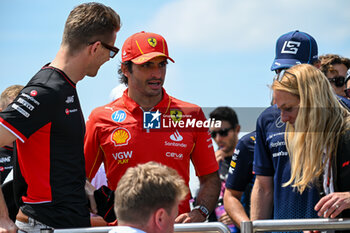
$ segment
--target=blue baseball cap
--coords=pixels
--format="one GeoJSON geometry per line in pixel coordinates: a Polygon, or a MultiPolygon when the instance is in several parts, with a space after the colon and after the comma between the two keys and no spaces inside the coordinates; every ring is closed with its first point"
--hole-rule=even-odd
{"type": "Polygon", "coordinates": [[[347,82],[350,78],[350,67],[347,71],[345,82],[346,84],[347,82]]]}
{"type": "Polygon", "coordinates": [[[271,71],[279,69],[289,68],[295,65],[305,63],[312,64],[313,62],[318,60],[318,47],[316,42],[313,37],[306,33],[296,30],[291,32],[290,32],[280,36],[276,43],[276,54],[275,58],[271,67],[271,71]]]}

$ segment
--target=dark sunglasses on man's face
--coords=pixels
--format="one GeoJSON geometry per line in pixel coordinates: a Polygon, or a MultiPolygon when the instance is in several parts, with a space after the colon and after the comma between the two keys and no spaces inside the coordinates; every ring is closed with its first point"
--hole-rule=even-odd
{"type": "Polygon", "coordinates": [[[345,83],[345,77],[343,76],[337,76],[335,77],[327,79],[330,80],[328,81],[335,84],[335,86],[340,87],[342,87],[345,83]]]}
{"type": "MultiPolygon", "coordinates": [[[[114,58],[117,53],[119,52],[119,48],[112,46],[109,45],[101,41],[100,40],[101,45],[107,49],[110,50],[110,58],[114,58]]],[[[88,44],[91,45],[97,42],[96,40],[95,42],[92,42],[88,44]]]]}
{"type": "Polygon", "coordinates": [[[210,133],[212,138],[216,138],[217,134],[218,134],[223,137],[226,137],[227,136],[229,131],[234,128],[227,128],[225,129],[221,129],[217,131],[211,131],[210,133]]]}

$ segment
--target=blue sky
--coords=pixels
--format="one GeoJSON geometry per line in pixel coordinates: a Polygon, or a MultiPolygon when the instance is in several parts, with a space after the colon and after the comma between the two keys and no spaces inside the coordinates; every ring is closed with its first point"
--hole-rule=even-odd
{"type": "MultiPolygon", "coordinates": [[[[145,0],[105,0],[100,2],[112,7],[121,17],[123,26],[117,36],[116,46],[120,48],[127,37],[139,31],[149,31],[163,35],[168,42],[169,52],[175,63],[169,63],[165,85],[167,92],[177,98],[197,104],[205,109],[225,105],[249,113],[242,114],[238,113],[243,131],[247,132],[255,128],[256,114],[249,114],[252,109],[267,107],[270,103],[271,93],[268,87],[274,75],[269,69],[274,58],[275,42],[280,35],[296,29],[309,33],[316,39],[319,49],[319,54],[334,53],[350,58],[350,0],[244,0],[145,0]]],[[[8,85],[19,84],[25,85],[34,74],[44,65],[52,60],[59,48],[66,18],[74,6],[87,1],[67,0],[0,0],[0,89],[1,93],[8,85]]],[[[93,78],[87,77],[78,83],[77,88],[85,119],[95,107],[105,104],[110,101],[110,91],[119,84],[117,70],[121,59],[119,53],[114,59],[103,65],[97,76],[93,78]]],[[[191,169],[191,189],[197,187],[196,180],[191,169]]]]}
{"type": "MultiPolygon", "coordinates": [[[[137,1],[106,0],[98,1],[110,6],[120,14],[123,26],[117,36],[116,46],[121,48],[125,39],[134,33],[144,30],[161,34],[167,39],[170,55],[176,63],[169,63],[165,85],[167,92],[177,98],[197,104],[205,108],[225,105],[237,108],[242,107],[252,108],[269,106],[271,93],[268,87],[273,77],[270,67],[273,61],[276,39],[282,34],[297,29],[311,34],[319,44],[319,54],[334,53],[350,57],[350,1],[344,0],[263,0],[175,0],[163,1],[159,0],[137,1]]],[[[62,0],[58,1],[48,0],[2,0],[0,4],[0,64],[1,68],[0,81],[0,91],[13,84],[25,85],[34,74],[45,64],[53,59],[60,45],[65,21],[70,11],[77,5],[85,1],[62,0]]],[[[104,104],[110,101],[110,92],[118,83],[117,70],[121,59],[119,53],[114,59],[105,64],[94,78],[87,77],[77,84],[77,88],[86,120],[93,108],[104,104]]],[[[255,125],[255,117],[248,124],[255,125]]]]}

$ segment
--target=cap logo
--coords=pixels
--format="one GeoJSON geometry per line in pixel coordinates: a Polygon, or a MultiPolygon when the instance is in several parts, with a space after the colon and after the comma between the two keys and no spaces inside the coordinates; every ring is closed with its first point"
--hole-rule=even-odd
{"type": "Polygon", "coordinates": [[[300,42],[290,41],[285,41],[281,51],[281,53],[296,54],[297,54],[298,50],[298,47],[299,49],[301,43],[300,42]]]}
{"type": "Polygon", "coordinates": [[[150,46],[152,47],[156,47],[157,43],[157,40],[155,38],[151,37],[152,38],[148,38],[147,40],[150,46]]]}

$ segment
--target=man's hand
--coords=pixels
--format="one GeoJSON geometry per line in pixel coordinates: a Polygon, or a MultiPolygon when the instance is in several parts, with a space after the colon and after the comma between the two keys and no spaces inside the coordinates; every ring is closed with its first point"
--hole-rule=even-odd
{"type": "Polygon", "coordinates": [[[200,222],[204,222],[206,219],[200,212],[198,209],[193,209],[192,211],[188,213],[184,213],[180,215],[175,219],[175,223],[187,223],[200,222]]]}
{"type": "Polygon", "coordinates": [[[335,192],[330,194],[329,194],[320,199],[320,200],[315,206],[315,211],[318,211],[318,216],[328,218],[334,218],[340,214],[343,210],[348,209],[350,208],[350,192],[335,192]]]}
{"type": "Polygon", "coordinates": [[[97,206],[94,196],[94,191],[97,189],[86,179],[85,187],[85,191],[90,203],[90,211],[95,214],[97,214],[97,206]]]}
{"type": "Polygon", "coordinates": [[[223,161],[226,157],[231,156],[232,156],[232,154],[228,154],[226,153],[221,149],[217,150],[215,153],[216,159],[218,163],[221,161],[223,161]]]}
{"type": "Polygon", "coordinates": [[[222,214],[218,220],[219,221],[227,225],[231,225],[234,224],[234,223],[228,214],[225,212],[226,213],[222,214]]]}
{"type": "Polygon", "coordinates": [[[0,233],[13,233],[17,232],[17,227],[9,217],[8,215],[8,211],[7,206],[2,192],[1,185],[0,188],[0,233]]]}
{"type": "Polygon", "coordinates": [[[16,225],[12,222],[12,220],[7,217],[1,217],[0,220],[0,233],[16,233],[18,229],[16,225]]]}

